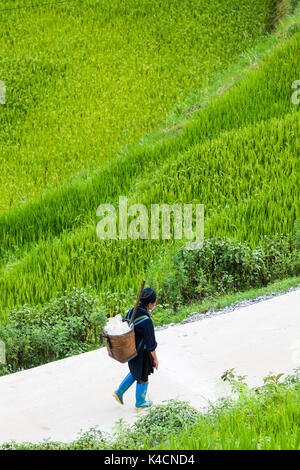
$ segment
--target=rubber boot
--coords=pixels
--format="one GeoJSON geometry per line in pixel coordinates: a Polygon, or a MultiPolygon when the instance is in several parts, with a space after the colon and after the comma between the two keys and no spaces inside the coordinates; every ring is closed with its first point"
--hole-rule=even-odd
{"type": "Polygon", "coordinates": [[[137,382],[136,387],[136,409],[141,409],[149,407],[153,404],[151,401],[146,401],[146,395],[148,387],[148,383],[142,384],[137,382]]]}
{"type": "Polygon", "coordinates": [[[123,399],[123,395],[129,388],[134,382],[135,380],[131,373],[129,371],[129,373],[121,383],[119,387],[113,394],[114,398],[121,404],[123,405],[124,404],[123,399]]]}

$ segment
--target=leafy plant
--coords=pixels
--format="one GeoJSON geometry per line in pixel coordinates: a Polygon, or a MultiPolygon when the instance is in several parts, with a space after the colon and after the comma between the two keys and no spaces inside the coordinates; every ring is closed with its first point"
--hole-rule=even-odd
{"type": "Polygon", "coordinates": [[[37,307],[31,308],[26,305],[20,309],[11,311],[8,320],[5,324],[0,324],[0,337],[6,346],[6,359],[7,365],[0,365],[0,375],[40,365],[52,361],[91,350],[99,346],[102,329],[106,321],[106,313],[98,299],[91,290],[74,288],[41,308],[37,307]]]}
{"type": "Polygon", "coordinates": [[[155,282],[160,286],[159,296],[161,300],[176,308],[179,303],[187,303],[191,301],[202,301],[203,299],[244,290],[253,287],[264,286],[277,279],[281,279],[287,276],[297,275],[297,268],[298,250],[294,248],[292,236],[277,235],[273,237],[265,236],[260,244],[256,248],[252,248],[248,243],[234,240],[224,237],[213,237],[209,239],[205,239],[202,248],[198,250],[189,250],[184,247],[180,248],[172,258],[172,264],[168,271],[162,272],[161,277],[155,282]],[[176,283],[171,281],[176,278],[176,283]]]}
{"type": "Polygon", "coordinates": [[[156,405],[147,410],[144,416],[136,420],[132,426],[120,419],[116,424],[116,430],[110,440],[109,447],[115,449],[141,449],[147,447],[154,447],[165,439],[171,433],[181,432],[185,427],[187,422],[191,424],[196,423],[200,413],[187,402],[172,399],[167,401],[163,401],[161,405],[156,405]]]}

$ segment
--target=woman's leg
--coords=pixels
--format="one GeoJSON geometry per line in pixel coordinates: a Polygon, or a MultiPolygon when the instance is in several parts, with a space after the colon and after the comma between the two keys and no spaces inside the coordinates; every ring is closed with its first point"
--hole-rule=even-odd
{"type": "Polygon", "coordinates": [[[146,395],[148,387],[148,382],[146,382],[138,381],[136,385],[136,405],[135,405],[137,409],[141,408],[145,408],[151,406],[153,403],[150,401],[146,401],[146,395]]]}
{"type": "Polygon", "coordinates": [[[134,377],[132,375],[130,371],[128,374],[119,386],[119,387],[113,394],[113,395],[118,402],[122,404],[124,404],[123,399],[123,395],[128,389],[135,381],[134,377]]]}

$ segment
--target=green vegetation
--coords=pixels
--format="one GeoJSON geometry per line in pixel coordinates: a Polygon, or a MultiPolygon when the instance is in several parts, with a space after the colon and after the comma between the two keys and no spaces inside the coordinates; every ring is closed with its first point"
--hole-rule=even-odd
{"type": "Polygon", "coordinates": [[[286,23],[281,33],[265,39],[271,50],[262,54],[262,59],[248,60],[252,65],[242,72],[243,78],[211,100],[176,129],[167,130],[158,136],[146,138],[137,146],[132,146],[104,165],[88,180],[65,185],[37,201],[7,212],[0,217],[1,258],[0,301],[3,317],[5,309],[27,304],[45,303],[67,288],[92,286],[98,290],[108,289],[118,291],[138,288],[140,278],[144,275],[151,260],[155,260],[160,253],[167,253],[179,247],[172,239],[163,241],[145,240],[98,240],[95,233],[96,209],[100,203],[107,202],[117,205],[119,196],[126,195],[130,204],[136,202],[146,204],[149,208],[151,203],[205,203],[205,236],[226,236],[239,240],[247,240],[254,248],[265,235],[288,234],[293,230],[294,220],[298,217],[299,197],[297,178],[299,171],[299,143],[296,137],[299,124],[299,107],[292,104],[291,87],[299,67],[298,60],[300,43],[299,33],[291,34],[286,33],[299,20],[296,15],[286,23]]]}
{"type": "MultiPolygon", "coordinates": [[[[203,314],[213,309],[223,308],[243,299],[255,298],[262,295],[279,293],[300,285],[300,278],[294,276],[284,280],[288,274],[295,274],[295,252],[291,250],[288,238],[284,238],[267,241],[262,249],[250,250],[248,246],[228,240],[207,240],[199,253],[180,250],[174,258],[174,266],[165,272],[166,276],[161,282],[163,288],[159,295],[159,303],[153,316],[154,326],[180,322],[193,313],[203,314]],[[282,280],[274,282],[274,278],[282,280]]],[[[92,289],[74,288],[41,307],[37,306],[31,307],[26,305],[8,312],[7,321],[0,325],[0,337],[6,346],[6,364],[0,364],[0,376],[37,366],[53,361],[99,348],[101,341],[102,329],[107,320],[107,316],[119,313],[124,316],[136,301],[136,294],[132,289],[128,292],[113,292],[106,290],[99,294],[92,289]]]]}
{"type": "Polygon", "coordinates": [[[88,351],[99,347],[102,329],[107,320],[106,313],[101,305],[101,300],[93,292],[74,288],[73,290],[45,305],[42,309],[30,308],[25,305],[22,309],[10,312],[8,322],[4,325],[0,323],[0,337],[6,346],[6,364],[0,364],[0,375],[4,375],[33,367],[70,356],[88,351]]]}
{"type": "Polygon", "coordinates": [[[211,449],[218,450],[296,450],[300,448],[300,433],[299,424],[300,414],[299,409],[300,387],[300,378],[299,369],[296,369],[295,375],[287,376],[283,382],[279,381],[281,375],[265,377],[263,386],[252,390],[247,387],[242,376],[229,378],[238,397],[236,401],[232,398],[220,400],[219,404],[213,405],[211,413],[207,415],[201,416],[197,424],[193,426],[188,425],[179,435],[173,434],[170,438],[157,448],[173,450],[177,449],[194,450],[207,450],[211,449]]]}
{"type": "MultiPolygon", "coordinates": [[[[0,12],[1,20],[0,42],[1,46],[0,67],[0,79],[6,83],[7,104],[1,107],[1,157],[0,210],[8,209],[38,197],[47,190],[78,180],[84,180],[108,158],[114,158],[115,153],[131,143],[136,143],[147,132],[163,122],[168,111],[177,104],[182,104],[188,94],[204,85],[208,77],[231,64],[236,56],[272,27],[270,12],[275,0],[217,0],[213,3],[209,0],[168,0],[162,1],[136,0],[109,0],[78,0],[69,4],[5,11],[0,12]]],[[[26,5],[23,0],[0,2],[1,9],[26,5]]]]}
{"type": "MultiPolygon", "coordinates": [[[[0,375],[32,367],[99,347],[100,334],[107,314],[123,313],[131,306],[143,276],[159,293],[160,303],[153,318],[155,325],[181,321],[194,311],[202,313],[229,305],[238,300],[299,286],[299,108],[292,101],[292,83],[299,79],[300,29],[298,0],[168,0],[164,1],[76,0],[70,4],[17,9],[24,1],[0,1],[1,23],[0,79],[6,83],[6,105],[0,105],[0,338],[6,343],[7,365],[0,365],[0,375]],[[128,204],[144,204],[150,210],[151,204],[205,204],[205,243],[200,251],[189,251],[184,248],[185,240],[99,240],[96,236],[96,208],[103,203],[111,203],[117,208],[120,195],[128,196],[128,204]]],[[[112,437],[94,428],[72,443],[4,444],[1,449],[300,449],[299,414],[300,371],[281,382],[279,376],[267,377],[263,387],[252,390],[230,370],[222,376],[231,383],[234,393],[200,413],[186,403],[172,401],[152,408],[131,427],[121,421],[112,437]]]]}
{"type": "Polygon", "coordinates": [[[181,304],[185,304],[195,301],[201,302],[207,298],[246,290],[250,288],[265,286],[274,280],[299,275],[300,269],[298,250],[294,247],[292,238],[287,236],[277,236],[273,237],[266,237],[260,245],[253,249],[246,243],[238,242],[225,238],[218,238],[206,239],[201,249],[195,250],[190,250],[183,247],[170,257],[172,258],[162,266],[161,258],[152,266],[149,280],[150,284],[160,285],[161,289],[158,293],[161,303],[168,303],[171,308],[176,309],[181,304]]]}
{"type": "Polygon", "coordinates": [[[78,439],[70,443],[45,441],[38,444],[26,443],[18,444],[14,442],[0,445],[0,449],[7,450],[37,449],[46,450],[56,449],[63,450],[87,449],[94,450],[149,450],[220,450],[230,449],[235,450],[296,450],[300,448],[300,431],[299,427],[300,415],[299,401],[300,395],[300,368],[294,370],[293,374],[287,375],[283,381],[282,374],[264,377],[264,385],[251,390],[247,385],[243,376],[236,375],[233,369],[224,372],[222,379],[230,383],[232,391],[231,395],[220,399],[203,411],[197,411],[187,403],[171,400],[163,404],[152,407],[131,426],[121,420],[117,424],[115,433],[110,435],[94,428],[87,432],[82,433],[78,439]]]}
{"type": "Polygon", "coordinates": [[[208,313],[213,310],[223,309],[227,307],[235,305],[238,306],[241,301],[252,299],[255,299],[262,296],[271,296],[286,292],[294,288],[299,288],[300,284],[300,278],[299,276],[269,283],[267,286],[259,288],[252,288],[246,291],[227,294],[216,294],[213,296],[209,296],[205,299],[202,299],[201,303],[197,302],[191,302],[185,305],[179,305],[175,312],[168,304],[163,304],[161,308],[156,309],[153,319],[155,326],[159,326],[172,323],[178,323],[192,315],[197,314],[203,314],[208,313]]]}

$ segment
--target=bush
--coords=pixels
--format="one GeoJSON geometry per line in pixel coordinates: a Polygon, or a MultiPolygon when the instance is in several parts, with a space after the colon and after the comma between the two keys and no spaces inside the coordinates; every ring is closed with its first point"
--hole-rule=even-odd
{"type": "Polygon", "coordinates": [[[297,247],[291,235],[278,235],[271,237],[265,237],[259,246],[253,249],[245,242],[237,241],[223,237],[206,239],[200,250],[190,250],[183,246],[174,254],[171,265],[167,272],[163,272],[159,281],[159,295],[161,303],[167,303],[176,309],[179,303],[183,304],[193,301],[200,301],[206,298],[264,286],[273,281],[298,274],[299,270],[299,256],[297,247]]]}
{"type": "Polygon", "coordinates": [[[153,448],[167,438],[170,433],[180,433],[186,426],[188,422],[192,426],[199,417],[199,412],[187,402],[171,399],[147,409],[145,415],[134,422],[132,426],[125,422],[121,419],[117,424],[117,430],[110,438],[106,436],[107,444],[107,448],[120,450],[133,449],[153,448]]]}
{"type": "Polygon", "coordinates": [[[0,365],[0,375],[33,367],[52,361],[91,350],[98,346],[102,329],[106,321],[106,312],[100,304],[98,297],[94,296],[92,292],[84,289],[73,289],[41,308],[24,306],[20,309],[11,311],[8,320],[5,324],[0,324],[0,337],[6,347],[6,359],[7,365],[0,365]]]}
{"type": "Polygon", "coordinates": [[[300,219],[296,219],[294,223],[294,246],[296,250],[300,250],[300,219]]]}

